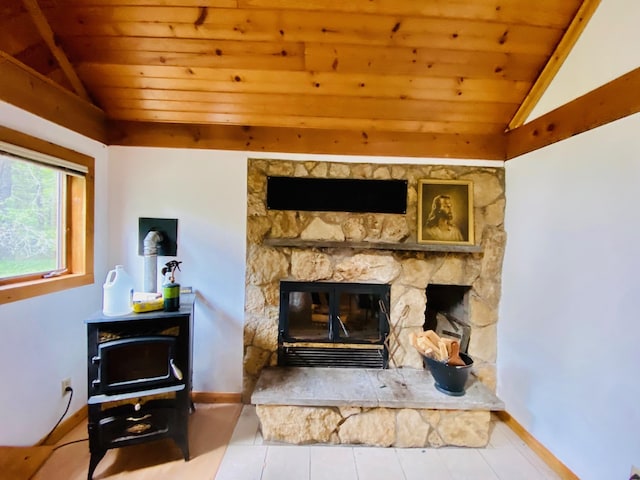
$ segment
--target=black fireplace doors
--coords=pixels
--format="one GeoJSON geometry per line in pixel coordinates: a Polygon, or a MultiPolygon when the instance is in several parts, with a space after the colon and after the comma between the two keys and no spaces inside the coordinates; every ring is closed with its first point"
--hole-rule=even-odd
{"type": "Polygon", "coordinates": [[[279,365],[316,366],[369,366],[386,368],[388,357],[385,341],[389,332],[389,327],[385,311],[389,311],[390,286],[383,284],[344,283],[338,282],[306,282],[280,281],[279,347],[279,365]]]}

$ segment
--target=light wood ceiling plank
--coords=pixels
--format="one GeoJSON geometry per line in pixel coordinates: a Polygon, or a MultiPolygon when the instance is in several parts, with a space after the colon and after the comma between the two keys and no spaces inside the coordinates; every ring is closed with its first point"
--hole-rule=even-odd
{"type": "MultiPolygon", "coordinates": [[[[278,127],[282,126],[300,128],[318,128],[322,129],[341,128],[348,130],[362,130],[428,132],[428,128],[433,128],[438,132],[444,132],[451,133],[450,128],[452,124],[466,122],[457,119],[452,114],[450,119],[427,120],[380,119],[371,117],[355,118],[342,118],[296,115],[288,115],[276,113],[228,113],[213,111],[196,111],[191,109],[182,111],[153,110],[147,105],[141,109],[135,109],[132,105],[119,109],[111,109],[109,118],[124,120],[178,123],[223,124],[278,127]]],[[[501,126],[497,131],[501,132],[505,129],[501,126]]]]}
{"type": "Polygon", "coordinates": [[[205,54],[162,52],[125,52],[100,50],[92,53],[91,61],[110,64],[117,63],[123,64],[160,66],[164,65],[191,68],[200,68],[204,67],[217,68],[230,68],[287,71],[304,71],[304,60],[302,56],[253,53],[249,51],[242,55],[225,52],[218,54],[205,54]]]}
{"type": "MultiPolygon", "coordinates": [[[[212,41],[213,50],[207,50],[205,45],[195,53],[169,53],[154,51],[113,50],[101,49],[94,40],[69,48],[71,57],[75,62],[132,65],[166,66],[231,68],[260,70],[262,65],[271,70],[307,70],[311,72],[334,72],[346,74],[369,74],[423,77],[447,77],[532,82],[537,71],[544,65],[545,57],[522,55],[516,57],[499,53],[478,53],[399,48],[390,47],[374,49],[364,47],[309,45],[304,59],[297,54],[298,50],[287,45],[288,50],[280,50],[282,44],[263,44],[261,49],[253,51],[247,47],[232,55],[232,50],[220,48],[220,54],[216,54],[216,43],[212,41]]],[[[177,49],[168,48],[167,52],[173,52],[177,49]]]]}
{"type": "Polygon", "coordinates": [[[237,0],[51,0],[56,7],[62,7],[66,8],[84,6],[84,7],[95,6],[101,7],[142,6],[147,6],[154,7],[159,6],[172,7],[176,6],[181,7],[193,7],[198,8],[204,6],[212,8],[236,8],[238,4],[237,0]]]}
{"type": "Polygon", "coordinates": [[[328,95],[425,100],[519,103],[528,90],[530,84],[526,82],[478,79],[394,76],[299,72],[284,72],[199,68],[190,68],[190,81],[183,80],[185,70],[181,67],[159,67],[83,64],[78,69],[97,96],[109,97],[109,90],[116,88],[165,91],[167,95],[179,95],[183,92],[205,92],[215,95],[226,92],[245,93],[280,93],[316,95],[328,95]],[[151,89],[148,79],[154,81],[156,87],[151,89]]]}
{"type": "MultiPolygon", "coordinates": [[[[457,18],[502,22],[563,28],[567,17],[572,16],[582,0],[538,0],[527,9],[523,9],[520,0],[439,0],[426,2],[411,0],[294,0],[207,0],[206,5],[212,8],[233,8],[271,10],[305,10],[327,12],[379,14],[398,16],[415,16],[457,18]]],[[[75,6],[164,6],[199,7],[203,5],[202,0],[56,0],[54,4],[67,8],[75,6]]]]}
{"type": "Polygon", "coordinates": [[[0,50],[5,52],[11,55],[15,55],[43,41],[32,20],[28,13],[24,13],[7,19],[2,22],[2,34],[0,34],[0,50]]]}
{"type": "Polygon", "coordinates": [[[310,116],[341,118],[363,118],[415,120],[465,121],[474,121],[500,123],[516,108],[518,104],[430,101],[404,99],[400,101],[396,99],[280,94],[225,93],[209,94],[205,92],[184,92],[144,91],[129,89],[123,89],[118,91],[125,94],[110,97],[108,102],[109,110],[129,108],[174,111],[263,114],[275,113],[283,115],[310,116]]]}
{"type": "Polygon", "coordinates": [[[289,70],[304,70],[304,50],[302,44],[277,42],[272,43],[264,42],[214,41],[174,39],[157,39],[141,38],[112,39],[103,44],[94,37],[81,42],[70,43],[67,49],[74,62],[88,62],[139,65],[164,65],[189,67],[242,68],[289,70]]]}
{"type": "Polygon", "coordinates": [[[574,14],[581,0],[540,0],[530,4],[528,9],[522,9],[522,3],[518,0],[443,0],[427,1],[405,0],[304,0],[238,0],[238,7],[243,8],[276,9],[294,9],[324,11],[335,11],[347,13],[363,13],[402,16],[421,16],[441,18],[458,18],[496,22],[503,22],[559,28],[564,28],[567,18],[574,14]]]}
{"type": "Polygon", "coordinates": [[[122,52],[132,51],[159,52],[198,53],[219,54],[218,50],[237,55],[252,52],[276,56],[300,55],[304,53],[304,45],[299,42],[287,42],[279,40],[273,42],[203,39],[134,37],[85,36],[80,38],[72,37],[66,37],[70,40],[68,50],[70,56],[83,58],[89,55],[92,50],[112,50],[122,52]]]}
{"type": "Polygon", "coordinates": [[[391,120],[370,118],[346,118],[316,117],[300,115],[240,113],[200,112],[191,110],[182,112],[169,112],[165,110],[138,109],[127,107],[111,112],[110,118],[117,120],[143,122],[152,122],[194,124],[216,124],[246,126],[329,129],[355,130],[369,132],[400,132],[477,135],[498,134],[504,132],[504,125],[460,122],[400,120],[396,119],[391,120]]]}
{"type": "Polygon", "coordinates": [[[37,0],[22,0],[34,23],[37,29],[63,71],[67,77],[76,93],[84,99],[89,101],[89,96],[84,87],[81,81],[67,57],[65,53],[57,44],[54,38],[54,34],[46,18],[39,7],[37,0]]]}
{"type": "Polygon", "coordinates": [[[350,45],[322,44],[306,44],[306,69],[313,71],[331,71],[343,73],[371,72],[369,73],[423,76],[433,76],[442,77],[446,76],[533,81],[537,72],[544,64],[546,58],[542,56],[524,54],[515,56],[497,52],[464,52],[448,50],[410,48],[398,47],[374,48],[350,45]]]}
{"type": "Polygon", "coordinates": [[[255,41],[323,42],[385,46],[389,44],[412,47],[425,47],[472,51],[498,51],[506,53],[545,54],[556,45],[562,34],[562,29],[458,19],[416,18],[403,18],[343,13],[331,15],[325,12],[223,9],[208,9],[203,12],[199,8],[167,7],[125,7],[120,8],[98,7],[73,8],[52,12],[50,18],[59,36],[104,35],[197,38],[255,41]]]}
{"type": "Polygon", "coordinates": [[[357,131],[328,130],[207,125],[153,124],[136,122],[113,122],[109,144],[115,145],[148,146],[184,148],[204,148],[230,150],[283,152],[315,154],[349,154],[358,155],[492,159],[502,161],[504,157],[504,144],[503,135],[446,135],[399,132],[378,132],[367,134],[357,131]]]}

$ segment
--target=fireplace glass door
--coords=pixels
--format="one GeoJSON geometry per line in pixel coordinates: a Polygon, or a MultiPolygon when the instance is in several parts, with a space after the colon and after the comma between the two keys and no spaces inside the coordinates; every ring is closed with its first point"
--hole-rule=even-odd
{"type": "Polygon", "coordinates": [[[388,308],[389,294],[389,285],[319,282],[281,282],[280,327],[281,341],[356,343],[383,343],[388,331],[388,327],[381,304],[388,308]]]}
{"type": "Polygon", "coordinates": [[[315,289],[311,291],[290,291],[285,297],[286,306],[285,310],[288,310],[288,337],[292,339],[296,339],[321,342],[328,342],[330,339],[330,330],[329,291],[317,291],[320,289],[315,289]]]}

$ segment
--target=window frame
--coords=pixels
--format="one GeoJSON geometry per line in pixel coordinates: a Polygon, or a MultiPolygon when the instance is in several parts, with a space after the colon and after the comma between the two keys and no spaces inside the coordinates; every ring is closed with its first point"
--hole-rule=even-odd
{"type": "Polygon", "coordinates": [[[66,200],[66,258],[67,272],[45,279],[40,274],[11,279],[0,279],[0,304],[4,304],[94,283],[94,206],[95,184],[95,158],[2,126],[0,126],[0,140],[21,147],[58,158],[87,168],[87,173],[81,177],[70,175],[66,176],[67,195],[66,200]]]}

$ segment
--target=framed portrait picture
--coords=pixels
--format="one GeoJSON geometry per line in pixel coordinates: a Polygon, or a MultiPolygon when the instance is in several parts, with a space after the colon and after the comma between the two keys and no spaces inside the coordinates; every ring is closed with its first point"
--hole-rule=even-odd
{"type": "Polygon", "coordinates": [[[418,243],[448,244],[459,245],[474,245],[473,192],[472,181],[458,180],[442,180],[425,179],[419,180],[418,189],[418,243]]]}

